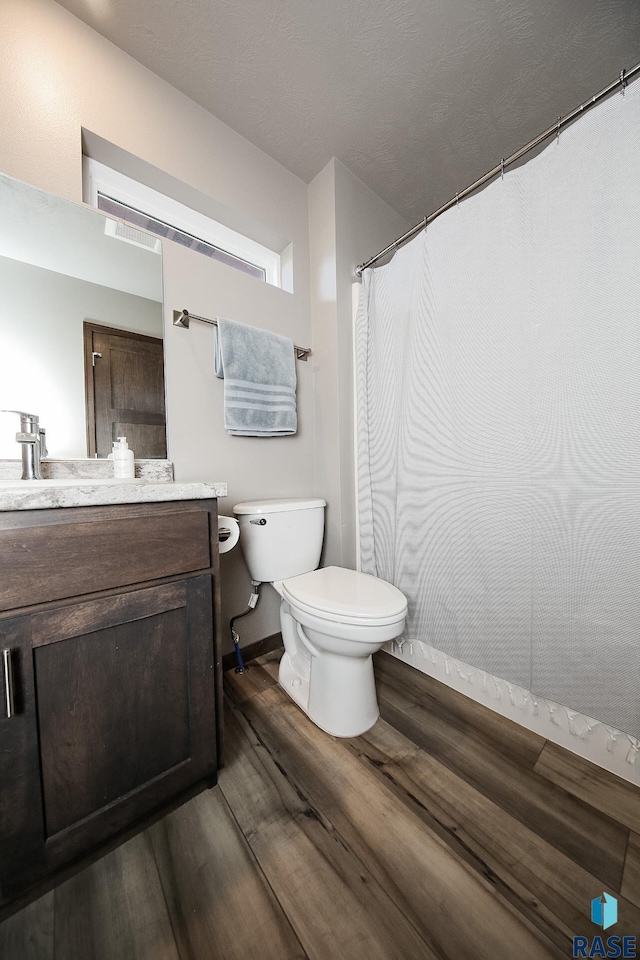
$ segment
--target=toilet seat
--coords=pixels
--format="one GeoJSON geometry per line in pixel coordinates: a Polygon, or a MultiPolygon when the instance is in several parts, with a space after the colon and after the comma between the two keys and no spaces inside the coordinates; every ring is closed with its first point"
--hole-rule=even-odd
{"type": "Polygon", "coordinates": [[[330,566],[281,581],[282,596],[296,609],[322,620],[349,625],[378,626],[396,623],[407,615],[407,601],[401,591],[386,581],[354,570],[330,566]]]}

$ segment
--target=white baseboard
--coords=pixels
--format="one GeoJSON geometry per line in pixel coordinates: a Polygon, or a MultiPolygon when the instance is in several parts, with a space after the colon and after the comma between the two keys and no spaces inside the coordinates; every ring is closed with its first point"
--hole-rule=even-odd
{"type": "Polygon", "coordinates": [[[460,661],[433,648],[421,641],[405,640],[386,644],[383,650],[402,661],[526,728],[640,787],[640,741],[610,726],[564,706],[535,695],[520,687],[460,661]]]}

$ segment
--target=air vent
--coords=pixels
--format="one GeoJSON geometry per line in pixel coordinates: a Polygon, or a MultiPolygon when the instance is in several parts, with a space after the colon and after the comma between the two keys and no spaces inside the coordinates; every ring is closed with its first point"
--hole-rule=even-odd
{"type": "Polygon", "coordinates": [[[159,254],[161,253],[161,242],[159,238],[154,237],[127,224],[108,218],[105,222],[105,234],[123,241],[159,254]]]}

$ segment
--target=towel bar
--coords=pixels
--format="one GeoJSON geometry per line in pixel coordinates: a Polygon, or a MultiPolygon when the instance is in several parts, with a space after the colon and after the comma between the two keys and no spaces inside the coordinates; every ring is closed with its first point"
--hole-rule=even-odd
{"type": "MultiPolygon", "coordinates": [[[[189,313],[186,309],[173,311],[173,325],[184,328],[189,328],[190,320],[197,320],[212,325],[217,326],[217,320],[207,318],[189,313]]],[[[294,348],[296,355],[296,359],[306,362],[311,352],[311,348],[306,348],[300,347],[294,344],[294,348]]]]}

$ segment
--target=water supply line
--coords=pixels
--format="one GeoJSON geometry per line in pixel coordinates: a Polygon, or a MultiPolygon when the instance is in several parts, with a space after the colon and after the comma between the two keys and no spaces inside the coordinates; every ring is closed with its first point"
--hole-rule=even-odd
{"type": "Polygon", "coordinates": [[[259,599],[259,593],[260,581],[251,580],[253,590],[249,598],[246,610],[240,614],[236,615],[231,618],[229,625],[237,662],[235,670],[237,674],[245,674],[249,668],[244,664],[239,643],[240,637],[234,627],[235,622],[252,612],[257,606],[259,599]]]}

